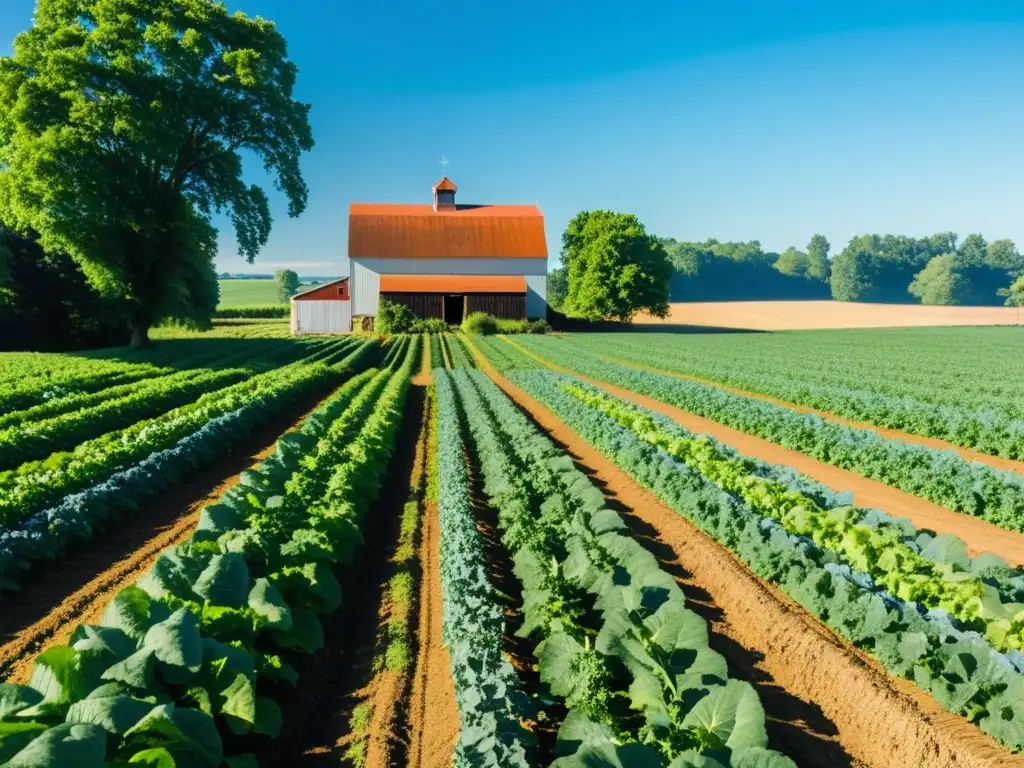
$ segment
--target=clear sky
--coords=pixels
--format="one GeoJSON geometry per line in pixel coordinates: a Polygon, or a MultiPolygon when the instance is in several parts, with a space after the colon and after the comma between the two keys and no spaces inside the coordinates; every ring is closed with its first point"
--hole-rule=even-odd
{"type": "MultiPolygon", "coordinates": [[[[228,6],[277,21],[301,70],[297,96],[311,104],[316,147],[304,164],[311,204],[301,219],[288,220],[283,200],[275,196],[275,233],[259,261],[249,268],[234,252],[230,228],[224,226],[219,270],[265,272],[291,264],[302,274],[344,274],[349,201],[429,202],[430,187],[442,173],[441,154],[451,159],[444,171],[458,184],[460,203],[539,203],[545,215],[551,261],[555,266],[563,226],[577,211],[600,207],[636,213],[652,233],[684,239],[759,239],[767,250],[804,245],[815,231],[825,233],[837,252],[855,233],[881,232],[921,235],[943,230],[1012,238],[1024,247],[1024,2],[972,0],[807,1],[579,0],[463,1],[231,0],[228,6]]],[[[34,0],[0,0],[0,52],[31,19],[34,0]]]]}

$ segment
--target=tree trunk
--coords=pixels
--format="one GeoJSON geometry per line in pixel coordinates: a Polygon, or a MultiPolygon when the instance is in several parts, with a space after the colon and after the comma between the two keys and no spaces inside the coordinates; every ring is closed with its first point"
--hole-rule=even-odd
{"type": "Polygon", "coordinates": [[[131,347],[137,349],[149,348],[153,346],[148,334],[149,329],[149,325],[145,323],[135,323],[132,328],[131,347]]]}

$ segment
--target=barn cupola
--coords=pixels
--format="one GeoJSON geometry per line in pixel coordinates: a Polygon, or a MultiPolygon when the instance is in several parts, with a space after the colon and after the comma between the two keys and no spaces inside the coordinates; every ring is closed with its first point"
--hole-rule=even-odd
{"type": "Polygon", "coordinates": [[[456,210],[455,199],[455,194],[457,190],[457,186],[449,179],[445,176],[433,186],[433,207],[435,211],[452,211],[456,210]]]}

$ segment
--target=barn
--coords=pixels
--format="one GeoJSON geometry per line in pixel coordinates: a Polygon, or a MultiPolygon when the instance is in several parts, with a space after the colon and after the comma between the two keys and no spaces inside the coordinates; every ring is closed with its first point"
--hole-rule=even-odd
{"type": "Polygon", "coordinates": [[[413,204],[351,203],[350,207],[348,245],[353,323],[370,331],[381,300],[406,304],[418,318],[443,318],[455,325],[471,312],[485,311],[499,318],[517,319],[546,317],[547,248],[543,215],[537,205],[456,204],[457,186],[445,176],[432,187],[433,203],[413,204]]]}
{"type": "Polygon", "coordinates": [[[296,294],[291,299],[291,331],[293,335],[314,334],[346,333],[351,331],[351,304],[349,288],[349,277],[326,283],[296,294]]]}

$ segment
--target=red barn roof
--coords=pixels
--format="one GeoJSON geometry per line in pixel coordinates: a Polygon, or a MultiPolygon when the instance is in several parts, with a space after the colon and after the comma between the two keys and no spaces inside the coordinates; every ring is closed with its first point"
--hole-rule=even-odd
{"type": "Polygon", "coordinates": [[[511,257],[546,258],[548,254],[542,213],[536,205],[458,205],[452,210],[434,210],[432,205],[352,203],[350,209],[348,255],[355,258],[507,258],[511,257]]]}
{"type": "Polygon", "coordinates": [[[527,288],[524,276],[465,276],[443,275],[380,275],[380,293],[431,293],[454,294],[504,293],[511,294],[525,294],[527,288]]]}

